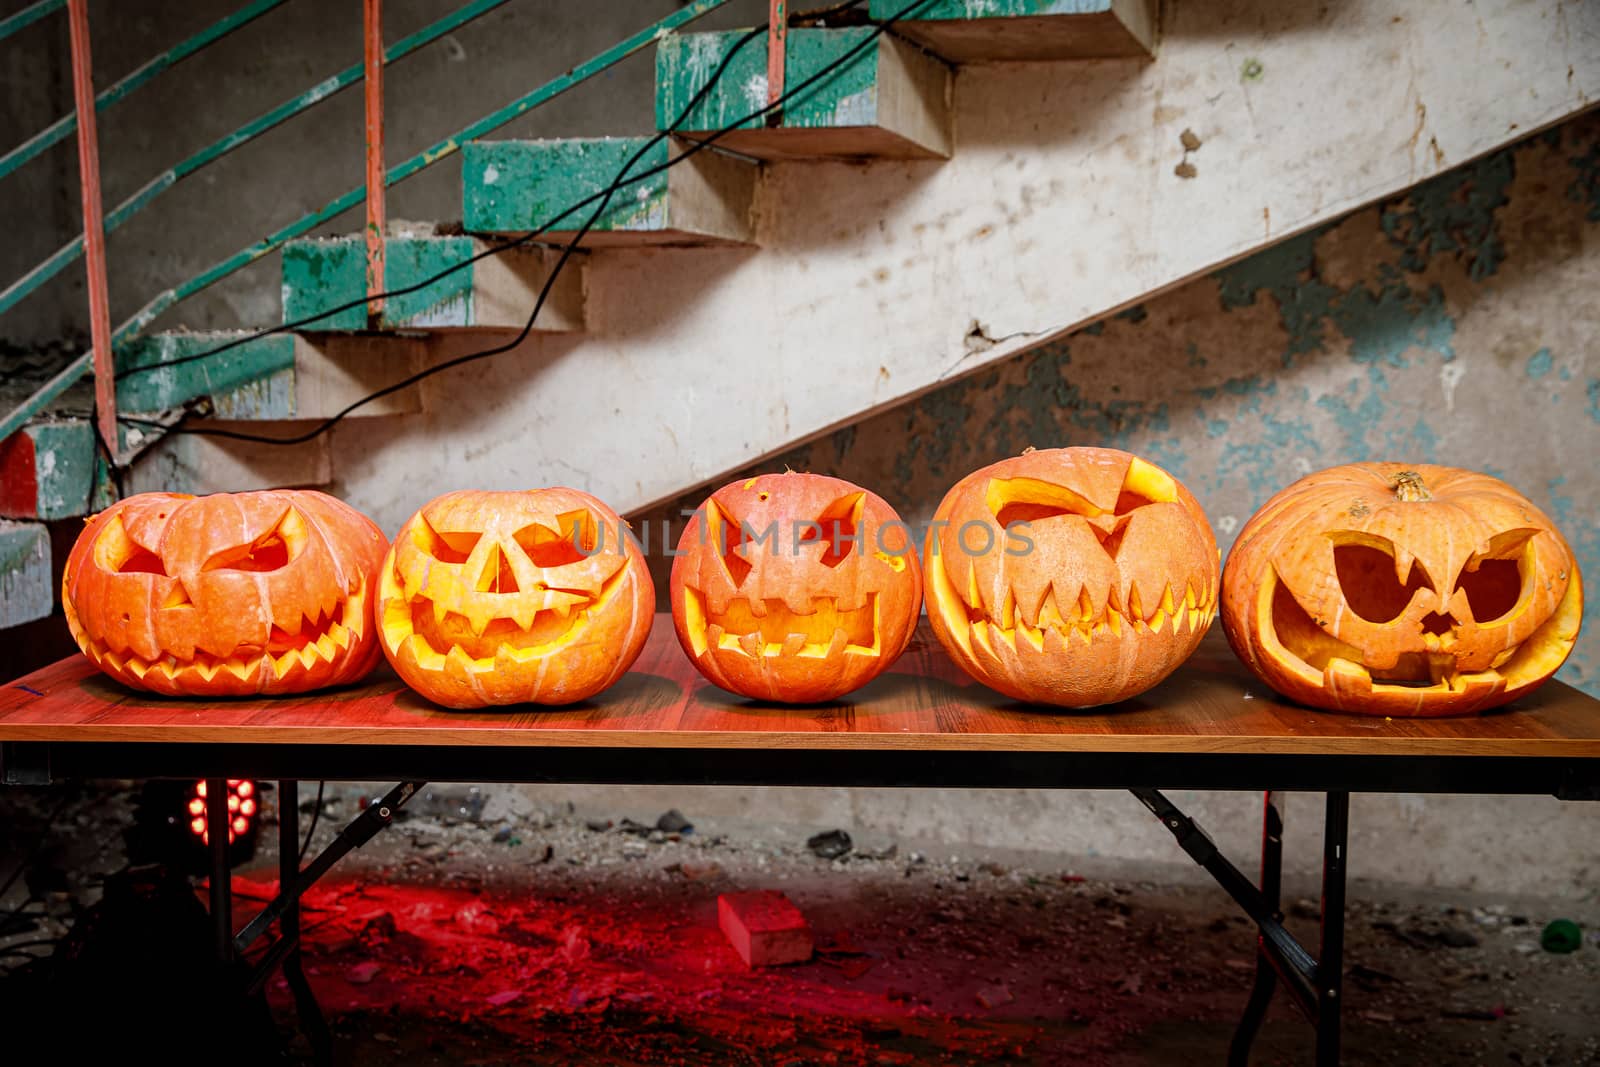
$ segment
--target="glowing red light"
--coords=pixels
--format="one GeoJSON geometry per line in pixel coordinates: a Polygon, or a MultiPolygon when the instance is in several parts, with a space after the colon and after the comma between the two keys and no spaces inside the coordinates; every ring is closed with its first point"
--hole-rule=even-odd
{"type": "Polygon", "coordinates": [[[240,803],[239,798],[235,795],[230,794],[227,802],[229,811],[234,812],[238,810],[240,803]]]}
{"type": "Polygon", "coordinates": [[[188,806],[188,811],[193,815],[202,815],[204,812],[204,801],[198,798],[190,799],[188,806]]]}
{"type": "Polygon", "coordinates": [[[256,804],[254,800],[249,798],[242,800],[239,809],[240,813],[244,816],[249,817],[254,815],[256,811],[256,804]]]}
{"type": "Polygon", "coordinates": [[[201,835],[203,843],[209,844],[209,830],[204,830],[206,831],[202,831],[201,835]]]}
{"type": "Polygon", "coordinates": [[[231,826],[232,830],[238,834],[244,834],[248,828],[248,820],[241,816],[233,818],[231,826]]]}
{"type": "Polygon", "coordinates": [[[196,834],[204,834],[206,827],[206,820],[202,817],[197,817],[190,821],[190,829],[196,834]]]}
{"type": "Polygon", "coordinates": [[[207,794],[207,789],[205,781],[201,781],[196,784],[196,793],[198,797],[205,798],[207,794]]]}
{"type": "Polygon", "coordinates": [[[251,796],[255,790],[252,781],[245,780],[239,782],[235,791],[240,798],[247,798],[251,796]]]}

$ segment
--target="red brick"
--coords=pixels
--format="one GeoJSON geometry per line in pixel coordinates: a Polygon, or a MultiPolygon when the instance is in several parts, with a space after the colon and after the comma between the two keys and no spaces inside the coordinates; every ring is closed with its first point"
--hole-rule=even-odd
{"type": "Polygon", "coordinates": [[[801,912],[781,892],[769,890],[727,894],[718,896],[719,926],[726,937],[748,966],[760,967],[808,961],[813,954],[813,940],[810,928],[801,912]]]}

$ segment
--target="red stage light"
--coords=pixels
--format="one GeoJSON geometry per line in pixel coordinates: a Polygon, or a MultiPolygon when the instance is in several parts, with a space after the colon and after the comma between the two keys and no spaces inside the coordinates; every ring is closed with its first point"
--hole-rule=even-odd
{"type": "MultiPolygon", "coordinates": [[[[230,816],[227,826],[229,844],[249,831],[258,806],[254,797],[255,787],[252,781],[229,779],[227,805],[230,816]]],[[[206,812],[207,785],[204,780],[195,782],[191,796],[187,803],[187,810],[193,817],[189,823],[191,832],[200,837],[203,843],[209,844],[209,830],[206,812]]]]}

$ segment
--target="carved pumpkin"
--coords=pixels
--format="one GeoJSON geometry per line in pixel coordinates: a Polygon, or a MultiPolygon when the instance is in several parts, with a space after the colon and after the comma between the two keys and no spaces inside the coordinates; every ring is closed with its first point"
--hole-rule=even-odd
{"type": "Polygon", "coordinates": [[[562,704],[583,700],[609,687],[627,671],[642,650],[653,620],[654,591],[644,559],[616,513],[591,495],[572,489],[551,488],[523,491],[455,491],[431,500],[405,523],[383,563],[378,616],[384,654],[409,686],[436,703],[458,709],[517,703],[562,704]]]}
{"type": "Polygon", "coordinates": [[[370,609],[378,567],[388,543],[374,523],[347,505],[320,492],[284,490],[193,496],[163,493],[139,493],[91,517],[70,554],[63,576],[63,605],[69,627],[80,648],[101,670],[130,686],[167,695],[227,696],[290,693],[358,681],[374,667],[379,655],[370,609]]]}
{"type": "Polygon", "coordinates": [[[720,687],[751,698],[792,703],[826,702],[853,691],[883,672],[906,649],[922,606],[920,571],[909,530],[890,506],[877,495],[841,479],[806,473],[783,473],[730,484],[713,493],[691,519],[681,538],[670,581],[673,620],[681,645],[703,675],[720,687]]]}
{"type": "Polygon", "coordinates": [[[941,501],[923,551],[926,593],[932,631],[953,659],[973,678],[1017,700],[1070,707],[1087,707],[1128,699],[1160,682],[1191,654],[1214,617],[1220,560],[1211,529],[1196,499],[1169,473],[1129,453],[1107,448],[1075,447],[1032,451],[976,471],[958,482],[941,501]]]}
{"type": "Polygon", "coordinates": [[[1495,477],[1444,467],[1359,462],[1304,477],[1272,498],[1242,529],[1224,572],[1223,622],[1234,651],[1262,680],[1293,700],[1328,709],[1393,716],[1429,716],[1475,712],[1504,703],[1535,688],[1559,668],[1576,640],[1582,609],[1581,583],[1573,555],[1558,530],[1526,498],[1495,477]]]}

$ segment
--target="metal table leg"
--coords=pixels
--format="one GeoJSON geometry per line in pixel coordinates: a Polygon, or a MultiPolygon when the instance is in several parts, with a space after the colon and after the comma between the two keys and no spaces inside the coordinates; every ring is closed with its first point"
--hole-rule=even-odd
{"type": "MultiPolygon", "coordinates": [[[[300,1025],[312,1048],[315,1063],[320,1065],[332,1063],[331,1035],[302,967],[300,939],[300,900],[296,896],[285,908],[280,918],[280,935],[289,947],[281,962],[284,977],[293,997],[300,1025]]],[[[299,828],[298,781],[281,779],[278,784],[279,820],[279,887],[293,884],[299,876],[299,828]]]]}
{"type": "MultiPolygon", "coordinates": [[[[1230,1044],[1228,1058],[1229,1067],[1247,1067],[1250,1050],[1258,1033],[1277,985],[1277,976],[1263,938],[1258,938],[1254,982],[1248,1002],[1230,1044]]],[[[1283,824],[1281,795],[1272,791],[1264,793],[1261,868],[1259,888],[1262,902],[1271,909],[1274,917],[1281,922],[1281,868],[1283,824]]]]}
{"type": "Polygon", "coordinates": [[[208,778],[206,782],[206,813],[210,868],[209,901],[213,930],[216,961],[224,974],[228,973],[235,959],[231,893],[231,868],[228,856],[228,828],[232,818],[227,806],[228,792],[226,779],[208,778]]]}
{"type": "Polygon", "coordinates": [[[1321,945],[1316,973],[1317,1000],[1316,1027],[1316,1067],[1338,1067],[1341,1051],[1341,1021],[1349,794],[1345,792],[1329,792],[1326,799],[1321,918],[1321,945]]]}

